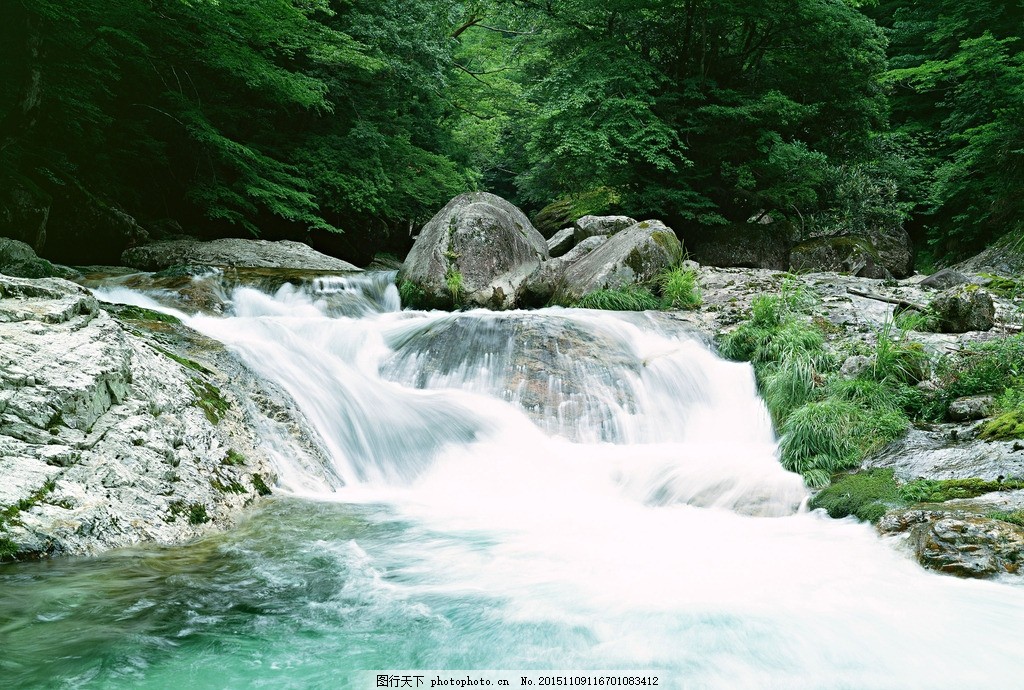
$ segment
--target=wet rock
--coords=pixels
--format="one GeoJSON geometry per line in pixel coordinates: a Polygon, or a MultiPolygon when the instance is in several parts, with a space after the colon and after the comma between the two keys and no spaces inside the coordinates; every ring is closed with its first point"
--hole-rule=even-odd
{"type": "Polygon", "coordinates": [[[682,247],[673,230],[659,221],[652,220],[638,223],[614,235],[599,247],[566,269],[563,279],[556,290],[553,299],[560,303],[572,303],[593,291],[604,289],[619,289],[651,282],[659,273],[676,265],[682,258],[682,247]]]}
{"type": "Polygon", "coordinates": [[[963,577],[985,578],[1008,573],[1017,573],[1024,558],[1024,529],[1014,524],[961,511],[943,511],[914,509],[887,514],[880,521],[878,527],[883,534],[907,533],[916,557],[924,567],[963,577]]]}
{"type": "Polygon", "coordinates": [[[937,290],[945,290],[960,285],[969,283],[970,279],[963,274],[953,269],[948,268],[944,268],[922,280],[919,284],[924,287],[931,288],[937,290]]]}
{"type": "Polygon", "coordinates": [[[601,216],[587,215],[576,220],[573,224],[574,239],[577,244],[590,237],[603,235],[609,236],[635,225],[638,221],[632,218],[624,216],[601,216]]]}
{"type": "Polygon", "coordinates": [[[323,254],[302,243],[284,240],[275,242],[262,240],[227,238],[206,242],[194,239],[182,239],[163,241],[127,249],[121,256],[123,264],[145,271],[159,271],[173,267],[188,265],[208,267],[269,268],[322,271],[345,271],[356,272],[362,270],[347,262],[323,254]]]}
{"type": "Polygon", "coordinates": [[[939,329],[945,333],[962,333],[972,331],[986,331],[992,328],[995,322],[995,306],[992,296],[985,290],[972,285],[954,287],[944,291],[934,298],[929,306],[939,319],[939,329]]]}
{"type": "Polygon", "coordinates": [[[452,200],[425,225],[400,270],[399,279],[419,290],[418,307],[480,306],[499,310],[515,308],[519,303],[526,279],[549,255],[546,241],[518,208],[493,194],[479,192],[460,195],[452,200]]]}
{"type": "MultiPolygon", "coordinates": [[[[275,480],[273,460],[262,440],[264,431],[280,426],[309,431],[295,415],[274,418],[256,407],[254,387],[268,391],[218,346],[210,345],[210,356],[186,353],[171,341],[173,328],[191,332],[181,324],[158,323],[161,340],[141,334],[142,322],[122,323],[101,309],[87,289],[59,279],[28,280],[0,277],[0,488],[0,536],[17,544],[17,555],[81,554],[148,541],[177,542],[228,524],[275,480]]],[[[279,450],[318,465],[315,448],[296,441],[279,450]]],[[[269,394],[288,400],[281,390],[269,394]]]]}
{"type": "Polygon", "coordinates": [[[950,420],[961,422],[979,420],[988,417],[992,412],[994,400],[993,396],[973,396],[956,399],[950,404],[946,414],[950,420]]]}
{"type": "Polygon", "coordinates": [[[1001,477],[1024,477],[1024,452],[1014,449],[1014,443],[998,441],[989,442],[978,439],[970,431],[970,427],[956,424],[938,426],[930,430],[911,428],[906,435],[865,460],[864,467],[893,468],[897,479],[905,482],[920,478],[937,479],[965,479],[973,477],[994,481],[1001,477]]]}
{"type": "Polygon", "coordinates": [[[553,258],[561,256],[565,254],[572,249],[575,244],[574,233],[573,228],[565,228],[555,233],[552,237],[547,240],[549,255],[553,258]]]}

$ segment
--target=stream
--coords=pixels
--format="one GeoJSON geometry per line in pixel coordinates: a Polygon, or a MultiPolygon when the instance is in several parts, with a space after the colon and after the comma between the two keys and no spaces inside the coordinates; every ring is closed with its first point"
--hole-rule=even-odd
{"type": "MultiPolygon", "coordinates": [[[[655,671],[668,688],[1015,688],[1024,676],[1024,588],[1009,581],[964,581],[922,570],[897,539],[881,539],[870,525],[808,512],[802,479],[780,468],[772,424],[748,366],[719,360],[703,339],[669,316],[560,309],[497,313],[480,310],[457,313],[401,311],[391,273],[317,279],[304,287],[234,288],[226,316],[180,314],[189,326],[226,344],[262,376],[287,389],[320,435],[334,463],[322,481],[282,459],[277,490],[233,530],[178,547],[149,546],[82,558],[0,565],[0,687],[53,688],[366,688],[356,671],[400,669],[617,669],[655,671]]],[[[103,299],[168,310],[156,296],[114,287],[95,291],[103,299]]]]}

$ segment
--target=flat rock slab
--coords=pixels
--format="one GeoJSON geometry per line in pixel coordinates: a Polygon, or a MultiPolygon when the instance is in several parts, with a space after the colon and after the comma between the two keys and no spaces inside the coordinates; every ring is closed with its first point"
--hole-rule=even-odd
{"type": "Polygon", "coordinates": [[[184,239],[164,241],[128,249],[122,255],[122,261],[125,265],[146,271],[159,271],[173,266],[192,265],[245,268],[277,268],[334,271],[361,271],[355,265],[321,253],[302,243],[284,240],[274,241],[227,238],[205,242],[193,239],[184,239]]]}

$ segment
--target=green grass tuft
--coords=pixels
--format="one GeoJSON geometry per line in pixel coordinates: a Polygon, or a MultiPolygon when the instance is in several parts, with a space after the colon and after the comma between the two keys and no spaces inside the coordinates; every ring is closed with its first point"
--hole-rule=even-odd
{"type": "Polygon", "coordinates": [[[1024,528],[1024,510],[1018,510],[1012,512],[996,511],[986,514],[986,517],[1010,523],[1024,528]]]}
{"type": "Polygon", "coordinates": [[[260,474],[253,474],[251,480],[254,488],[260,496],[266,496],[271,494],[272,492],[270,488],[260,474]]]}
{"type": "Polygon", "coordinates": [[[464,295],[463,276],[454,266],[450,266],[445,277],[447,287],[452,301],[455,306],[460,305],[464,295]]]}
{"type": "Polygon", "coordinates": [[[579,308],[619,311],[636,311],[655,310],[659,308],[660,302],[649,289],[641,287],[626,288],[611,290],[598,290],[589,293],[570,305],[579,308]]]}
{"type": "Polygon", "coordinates": [[[697,281],[697,274],[694,270],[677,267],[658,275],[657,284],[661,294],[660,309],[679,309],[688,310],[695,309],[701,306],[702,300],[697,281]]]}
{"type": "Polygon", "coordinates": [[[425,291],[420,287],[414,283],[408,280],[403,280],[398,287],[401,304],[406,307],[415,309],[422,308],[427,306],[427,296],[425,291]]]}

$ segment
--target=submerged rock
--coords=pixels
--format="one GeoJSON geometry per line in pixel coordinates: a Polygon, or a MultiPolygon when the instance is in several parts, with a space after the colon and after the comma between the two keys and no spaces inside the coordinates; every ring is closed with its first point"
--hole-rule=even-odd
{"type": "Polygon", "coordinates": [[[614,235],[585,257],[572,263],[566,270],[552,298],[559,303],[574,303],[591,292],[604,289],[620,289],[652,282],[658,274],[678,264],[683,258],[682,246],[673,230],[659,221],[652,220],[638,223],[614,235]]]}
{"type": "Polygon", "coordinates": [[[338,271],[357,272],[362,270],[352,264],[323,254],[302,243],[287,240],[277,241],[225,238],[206,242],[194,239],[169,240],[140,246],[126,250],[121,257],[124,264],[144,271],[159,271],[173,267],[188,265],[208,267],[260,268],[274,268],[319,271],[338,271]]]}
{"type": "Polygon", "coordinates": [[[453,199],[424,226],[401,268],[398,279],[406,284],[405,295],[422,307],[480,306],[498,310],[515,308],[519,303],[525,280],[549,255],[547,243],[522,212],[504,199],[489,193],[465,193],[453,199]]]}
{"type": "MultiPolygon", "coordinates": [[[[91,553],[146,541],[175,542],[230,523],[242,508],[269,491],[275,480],[272,455],[263,445],[261,431],[277,428],[308,432],[301,417],[278,404],[258,409],[259,394],[288,401],[283,393],[261,385],[217,345],[208,343],[209,352],[194,359],[182,355],[174,334],[192,333],[182,325],[140,312],[122,322],[105,312],[86,289],[56,278],[33,281],[0,277],[0,515],[0,537],[9,557],[91,553]],[[143,337],[145,327],[157,336],[143,337]]],[[[320,465],[314,433],[307,444],[295,440],[279,450],[320,465]]]]}

